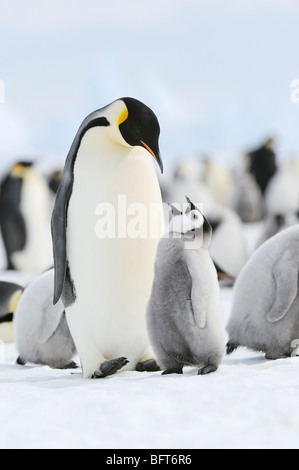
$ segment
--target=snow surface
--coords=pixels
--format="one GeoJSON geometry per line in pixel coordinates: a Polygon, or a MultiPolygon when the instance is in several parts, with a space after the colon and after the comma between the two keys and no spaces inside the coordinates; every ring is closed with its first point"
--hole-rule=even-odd
{"type": "MultiPolygon", "coordinates": [[[[185,368],[183,375],[161,376],[161,372],[143,373],[125,371],[101,380],[85,380],[80,371],[54,370],[44,366],[28,365],[24,367],[15,364],[17,352],[14,344],[0,345],[0,406],[1,428],[0,449],[239,449],[289,449],[299,448],[299,416],[298,407],[299,379],[298,375],[299,357],[268,362],[262,353],[256,353],[243,348],[226,357],[217,372],[206,376],[198,376],[195,368],[185,368]]],[[[221,286],[221,295],[224,325],[228,322],[233,296],[233,288],[221,286]]],[[[248,225],[245,233],[249,250],[253,250],[263,228],[262,223],[248,225]]],[[[33,276],[13,272],[1,271],[0,279],[19,283],[24,286],[31,280],[33,276]]]]}
{"type": "MultiPolygon", "coordinates": [[[[298,448],[299,417],[298,408],[299,379],[297,375],[299,358],[266,361],[263,354],[241,349],[225,358],[218,372],[207,376],[197,376],[196,369],[186,368],[183,375],[161,376],[160,372],[150,373],[125,372],[100,380],[87,380],[82,378],[81,371],[55,370],[42,366],[19,366],[15,364],[17,354],[14,344],[0,346],[0,401],[1,431],[0,448],[7,449],[90,449],[173,449],[298,448]]],[[[228,319],[232,298],[232,288],[221,287],[221,295],[225,323],[228,319]]]]}

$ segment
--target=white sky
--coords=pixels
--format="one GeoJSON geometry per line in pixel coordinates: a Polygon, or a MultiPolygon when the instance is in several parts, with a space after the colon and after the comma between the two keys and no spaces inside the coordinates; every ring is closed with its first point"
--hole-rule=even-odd
{"type": "Polygon", "coordinates": [[[4,161],[22,156],[55,157],[63,162],[78,127],[88,113],[122,96],[134,96],[150,106],[158,116],[161,127],[161,151],[165,159],[176,159],[184,155],[210,155],[230,161],[237,160],[242,152],[257,145],[270,134],[277,136],[279,155],[283,157],[299,153],[299,105],[291,102],[291,82],[299,76],[299,0],[274,1],[260,0],[152,0],[148,2],[141,0],[42,0],[0,0],[0,78],[5,84],[5,103],[0,105],[0,159],[4,161]]]}

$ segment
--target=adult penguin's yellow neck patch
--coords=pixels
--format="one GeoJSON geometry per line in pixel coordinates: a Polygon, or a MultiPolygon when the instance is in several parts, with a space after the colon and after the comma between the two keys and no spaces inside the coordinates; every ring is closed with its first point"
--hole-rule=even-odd
{"type": "Polygon", "coordinates": [[[118,121],[118,126],[124,122],[128,117],[128,112],[127,108],[125,108],[120,115],[118,121]]]}

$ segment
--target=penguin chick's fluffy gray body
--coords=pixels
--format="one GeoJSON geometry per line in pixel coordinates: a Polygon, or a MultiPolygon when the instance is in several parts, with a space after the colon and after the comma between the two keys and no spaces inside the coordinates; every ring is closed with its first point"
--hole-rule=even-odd
{"type": "Polygon", "coordinates": [[[240,346],[245,346],[251,349],[266,352],[266,359],[276,359],[290,356],[299,344],[299,297],[298,282],[299,260],[299,225],[284,230],[267,241],[255,251],[242,270],[235,284],[231,315],[227,327],[229,342],[227,346],[227,354],[231,353],[240,346]]]}
{"type": "Polygon", "coordinates": [[[71,361],[76,352],[75,346],[68,327],[63,305],[61,301],[54,306],[53,303],[54,281],[54,271],[53,269],[41,275],[30,284],[25,290],[20,300],[15,313],[16,346],[19,354],[18,363],[23,365],[27,362],[46,365],[51,367],[60,369],[67,368],[76,368],[76,364],[71,361]]]}
{"type": "Polygon", "coordinates": [[[159,242],[155,266],[155,276],[147,313],[147,321],[150,338],[160,366],[164,370],[163,374],[174,373],[181,373],[184,365],[193,365],[199,367],[199,374],[205,374],[216,371],[224,355],[225,347],[224,330],[221,317],[220,296],[216,270],[208,251],[211,237],[211,226],[191,202],[191,209],[187,209],[186,214],[178,214],[174,216],[170,229],[170,233],[165,235],[159,242]],[[188,224],[189,217],[189,228],[183,227],[184,235],[179,236],[180,225],[188,224]],[[190,235],[194,236],[194,240],[190,242],[190,235]],[[191,220],[196,217],[202,221],[191,220]],[[196,227],[201,222],[201,229],[196,227]]]}

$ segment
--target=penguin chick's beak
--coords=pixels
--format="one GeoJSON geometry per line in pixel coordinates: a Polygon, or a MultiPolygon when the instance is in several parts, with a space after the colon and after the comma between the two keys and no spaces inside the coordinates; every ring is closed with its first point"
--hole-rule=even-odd
{"type": "Polygon", "coordinates": [[[160,154],[159,149],[155,154],[154,152],[146,143],[141,140],[140,139],[141,145],[145,147],[154,158],[157,162],[160,168],[162,175],[163,173],[163,163],[160,154]]]}

